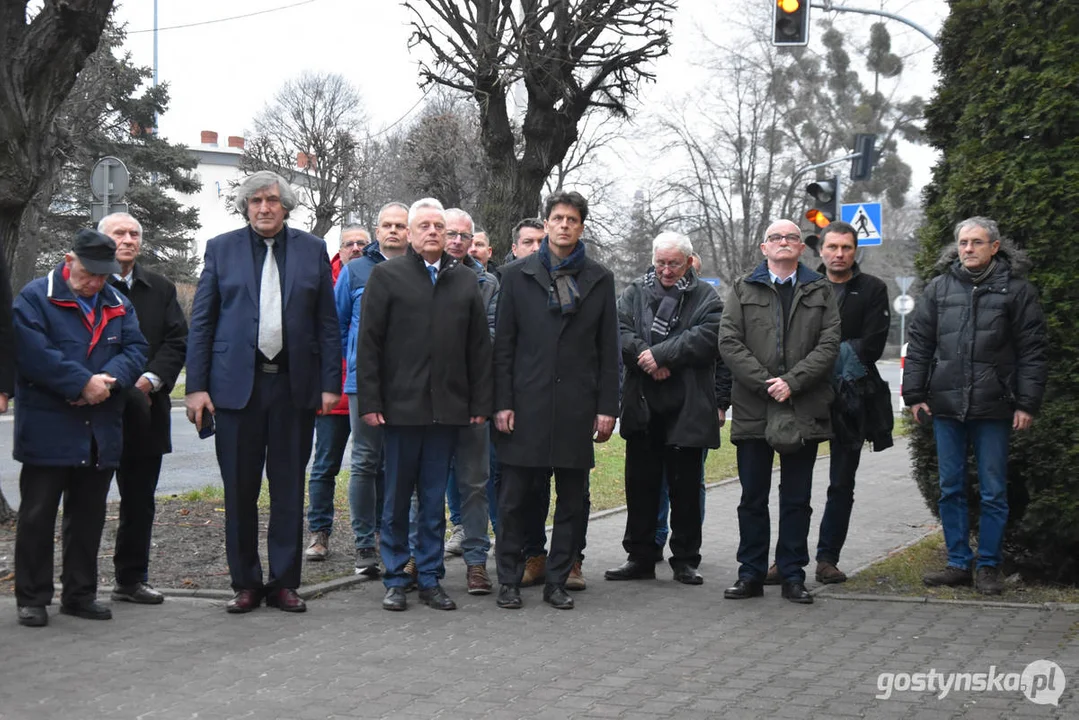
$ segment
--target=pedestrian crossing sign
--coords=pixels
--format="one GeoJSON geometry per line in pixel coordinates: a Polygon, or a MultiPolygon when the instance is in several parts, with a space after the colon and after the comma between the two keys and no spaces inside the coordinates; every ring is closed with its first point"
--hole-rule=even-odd
{"type": "Polygon", "coordinates": [[[842,204],[841,209],[841,219],[854,227],[857,234],[858,246],[880,246],[882,242],[881,228],[882,224],[882,212],[880,203],[856,203],[854,204],[842,204]]]}

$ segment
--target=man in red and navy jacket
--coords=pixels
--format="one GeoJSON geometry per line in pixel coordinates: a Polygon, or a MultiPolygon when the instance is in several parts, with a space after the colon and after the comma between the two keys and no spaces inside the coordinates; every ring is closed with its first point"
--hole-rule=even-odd
{"type": "Polygon", "coordinates": [[[115,258],[116,244],[110,237],[86,228],[75,235],[73,250],[47,276],[28,283],[13,303],[13,323],[16,349],[15,426],[14,458],[23,464],[20,477],[21,504],[15,551],[15,585],[19,624],[30,626],[47,625],[46,607],[53,597],[53,538],[57,510],[62,496],[64,504],[61,612],[89,619],[110,619],[111,609],[97,601],[97,558],[105,517],[106,499],[112,475],[122,458],[124,390],[136,384],[149,351],[131,303],[105,281],[121,269],[115,258]]]}

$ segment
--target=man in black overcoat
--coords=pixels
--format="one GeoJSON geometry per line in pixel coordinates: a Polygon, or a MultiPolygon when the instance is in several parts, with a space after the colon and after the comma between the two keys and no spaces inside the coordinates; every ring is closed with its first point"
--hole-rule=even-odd
{"type": "Polygon", "coordinates": [[[501,608],[521,607],[519,588],[524,570],[523,544],[529,506],[537,485],[548,482],[551,468],[554,472],[557,496],[554,525],[546,568],[544,600],[560,610],[574,607],[564,587],[579,550],[586,518],[584,504],[589,472],[594,465],[593,440],[604,443],[612,433],[618,409],[618,328],[612,272],[587,256],[581,239],[588,210],[586,198],[575,192],[558,192],[545,199],[545,237],[538,252],[503,268],[502,287],[496,322],[494,360],[497,445],[502,468],[496,550],[500,587],[497,603],[501,608]]]}
{"type": "Polygon", "coordinates": [[[116,257],[122,271],[108,281],[130,300],[135,309],[140,329],[149,344],[147,363],[135,385],[126,390],[123,452],[116,476],[121,499],[114,557],[115,583],[111,599],[142,604],[159,604],[165,597],[147,582],[150,544],[155,510],[155,495],[164,454],[171,453],[171,392],[185,361],[188,327],[178,300],[175,284],[162,275],[147,269],[137,261],[143,241],[141,224],[128,213],[112,213],[101,220],[97,229],[117,242],[116,257]]]}

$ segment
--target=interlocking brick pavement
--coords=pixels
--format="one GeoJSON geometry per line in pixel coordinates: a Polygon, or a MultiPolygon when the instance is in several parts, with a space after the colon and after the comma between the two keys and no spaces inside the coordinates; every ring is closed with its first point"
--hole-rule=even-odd
{"type": "MultiPolygon", "coordinates": [[[[701,587],[677,585],[663,566],[656,581],[604,583],[601,570],[620,562],[624,514],[613,514],[591,523],[585,570],[590,584],[571,612],[556,611],[541,603],[541,588],[523,589],[524,610],[497,610],[493,597],[468,597],[461,560],[449,561],[445,585],[461,609],[442,613],[413,603],[407,613],[381,611],[382,584],[366,582],[313,599],[306,614],[292,615],[264,608],[245,616],[225,615],[221,600],[173,597],[157,608],[115,603],[112,622],[92,622],[53,613],[48,629],[18,628],[12,601],[1,602],[0,718],[25,719],[336,718],[619,718],[623,720],[669,718],[896,718],[1073,718],[1079,716],[1079,613],[1060,610],[886,601],[870,602],[820,596],[812,607],[784,602],[773,587],[759,600],[724,601],[721,589],[735,578],[737,484],[709,490],[701,587]],[[928,692],[896,692],[887,700],[876,698],[880,672],[969,672],[1020,672],[1032,660],[1056,661],[1070,681],[1058,705],[1035,705],[1018,692],[952,692],[942,699],[928,692]]],[[[854,568],[924,534],[933,524],[909,475],[904,447],[864,457],[844,568],[854,568]]],[[[816,481],[818,517],[827,484],[827,461],[819,462],[816,481]]]]}

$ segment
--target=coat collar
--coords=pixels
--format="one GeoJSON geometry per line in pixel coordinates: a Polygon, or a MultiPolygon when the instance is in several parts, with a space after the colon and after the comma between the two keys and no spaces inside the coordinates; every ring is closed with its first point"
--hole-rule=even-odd
{"type": "MultiPolygon", "coordinates": [[[[58,305],[79,307],[73,292],[67,283],[64,273],[66,263],[62,261],[52,269],[47,277],[46,295],[49,300],[58,305]]],[[[98,295],[103,307],[123,307],[123,296],[107,281],[98,295]]]]}
{"type": "MultiPolygon", "coordinates": [[[[824,279],[824,276],[812,270],[807,266],[800,262],[796,271],[796,287],[819,280],[824,279]]],[[[747,278],[747,282],[759,283],[771,286],[771,280],[767,264],[767,261],[762,261],[747,278]]]]}

